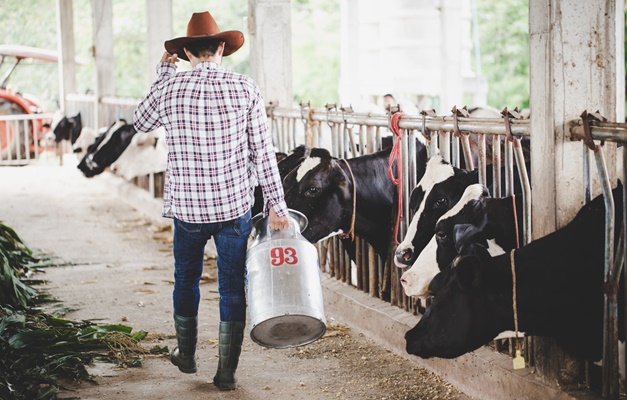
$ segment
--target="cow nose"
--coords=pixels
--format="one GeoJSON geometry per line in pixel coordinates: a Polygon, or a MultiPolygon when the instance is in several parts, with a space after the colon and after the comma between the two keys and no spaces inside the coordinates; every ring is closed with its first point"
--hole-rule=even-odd
{"type": "Polygon", "coordinates": [[[395,259],[397,267],[402,268],[404,268],[411,265],[413,253],[411,249],[407,248],[408,249],[403,249],[395,251],[395,259]]]}

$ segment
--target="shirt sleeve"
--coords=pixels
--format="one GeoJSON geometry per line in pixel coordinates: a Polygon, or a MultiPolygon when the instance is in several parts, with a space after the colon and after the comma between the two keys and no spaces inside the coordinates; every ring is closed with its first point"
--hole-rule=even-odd
{"type": "Polygon", "coordinates": [[[161,95],[163,84],[166,81],[176,73],[176,66],[172,63],[161,62],[156,66],[158,76],[156,81],[152,85],[148,94],[139,104],[137,108],[134,112],[134,119],[133,124],[135,129],[139,132],[149,132],[161,126],[158,113],[159,99],[161,95]]]}
{"type": "Polygon", "coordinates": [[[253,96],[251,108],[248,115],[247,128],[249,147],[251,158],[256,170],[259,184],[261,186],[264,199],[264,215],[267,215],[270,205],[274,209],[277,215],[282,216],[287,216],[287,206],[284,199],[284,192],[282,182],[277,165],[276,156],[268,127],[264,101],[256,85],[251,96],[253,96]]]}

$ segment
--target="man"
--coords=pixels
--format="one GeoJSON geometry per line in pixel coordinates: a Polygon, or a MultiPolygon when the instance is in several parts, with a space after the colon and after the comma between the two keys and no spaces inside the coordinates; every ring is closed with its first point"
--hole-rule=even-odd
{"type": "Polygon", "coordinates": [[[258,182],[264,194],[264,213],[269,215],[269,226],[274,229],[288,228],[287,209],[266,119],[264,103],[257,85],[251,78],[221,68],[222,57],[230,55],[242,46],[244,38],[240,31],[221,31],[209,12],[193,13],[188,25],[187,36],[165,41],[166,52],[157,67],[158,77],[147,96],[139,105],[134,114],[134,126],[139,131],[147,132],[164,125],[168,152],[162,216],[174,218],[174,245],[175,281],[173,294],[174,320],[178,346],[171,352],[171,362],[186,374],[197,372],[195,357],[197,337],[199,298],[199,283],[202,271],[204,247],[212,236],[216,244],[218,273],[220,321],[219,336],[219,366],[213,381],[222,391],[236,389],[235,372],[241,351],[246,315],[245,282],[245,262],[248,236],[252,230],[250,209],[254,200],[253,191],[258,182]],[[190,62],[193,70],[176,73],[176,63],[180,58],[190,62]]]}

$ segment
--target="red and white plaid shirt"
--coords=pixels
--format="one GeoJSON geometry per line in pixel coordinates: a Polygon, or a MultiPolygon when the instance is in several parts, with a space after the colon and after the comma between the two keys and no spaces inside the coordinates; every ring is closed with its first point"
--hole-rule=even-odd
{"type": "Polygon", "coordinates": [[[162,216],[193,223],[205,223],[225,221],[239,217],[250,209],[254,201],[254,187],[260,183],[264,194],[265,212],[271,205],[279,216],[287,216],[287,211],[282,184],[268,127],[263,99],[256,83],[249,77],[227,70],[214,62],[201,62],[191,71],[176,73],[176,66],[172,63],[161,62],[157,67],[158,78],[152,86],[149,93],[134,112],[134,126],[137,131],[148,132],[160,126],[165,126],[168,152],[162,216]]]}

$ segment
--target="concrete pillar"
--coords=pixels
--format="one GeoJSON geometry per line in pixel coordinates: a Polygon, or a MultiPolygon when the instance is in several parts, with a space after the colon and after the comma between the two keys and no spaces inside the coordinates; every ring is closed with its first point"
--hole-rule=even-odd
{"type": "Polygon", "coordinates": [[[73,26],[73,13],[72,0],[57,0],[57,25],[58,47],[59,91],[59,109],[65,113],[65,97],[67,93],[76,93],[76,73],[75,48],[73,26]]]}
{"type": "Polygon", "coordinates": [[[165,51],[164,42],[173,38],[172,17],[172,0],[146,0],[147,38],[147,55],[148,83],[150,84],[155,80],[157,76],[155,68],[161,57],[165,51]]]}
{"type": "MultiPolygon", "coordinates": [[[[600,110],[601,114],[612,120],[616,119],[617,100],[616,87],[620,79],[616,73],[616,0],[530,0],[530,79],[532,191],[532,227],[534,239],[544,236],[567,224],[583,204],[583,143],[570,141],[568,122],[578,118],[584,110],[593,111],[600,110]]],[[[554,341],[538,338],[534,341],[536,366],[547,382],[568,385],[581,379],[582,365],[564,352],[554,341]]],[[[605,151],[608,170],[612,173],[615,169],[615,145],[607,143],[605,151]]],[[[595,179],[598,174],[593,160],[591,168],[595,179]]],[[[600,190],[597,183],[593,196],[599,194],[600,190]]]]}
{"type": "Polygon", "coordinates": [[[341,20],[341,43],[340,60],[341,66],[340,71],[341,72],[339,94],[341,104],[351,104],[356,100],[363,101],[363,94],[359,90],[359,79],[360,75],[358,70],[359,50],[359,0],[341,0],[340,4],[341,20]]]}
{"type": "Polygon", "coordinates": [[[463,28],[467,25],[462,24],[462,4],[461,0],[442,0],[440,4],[440,33],[441,41],[440,50],[441,67],[440,84],[441,82],[439,113],[447,115],[454,106],[463,107],[463,94],[462,55],[462,39],[467,38],[468,33],[463,28]]]}
{"type": "Polygon", "coordinates": [[[266,104],[270,102],[285,107],[291,107],[293,102],[292,86],[291,23],[291,9],[290,0],[249,0],[248,32],[250,43],[250,56],[251,76],[259,85],[266,104]]]}
{"type": "Polygon", "coordinates": [[[98,103],[95,112],[95,117],[96,129],[101,126],[107,125],[113,121],[103,121],[102,110],[100,103],[102,97],[113,96],[115,92],[115,63],[113,49],[113,23],[112,0],[92,0],[93,32],[93,54],[95,61],[96,74],[95,91],[95,95],[98,103]]]}

